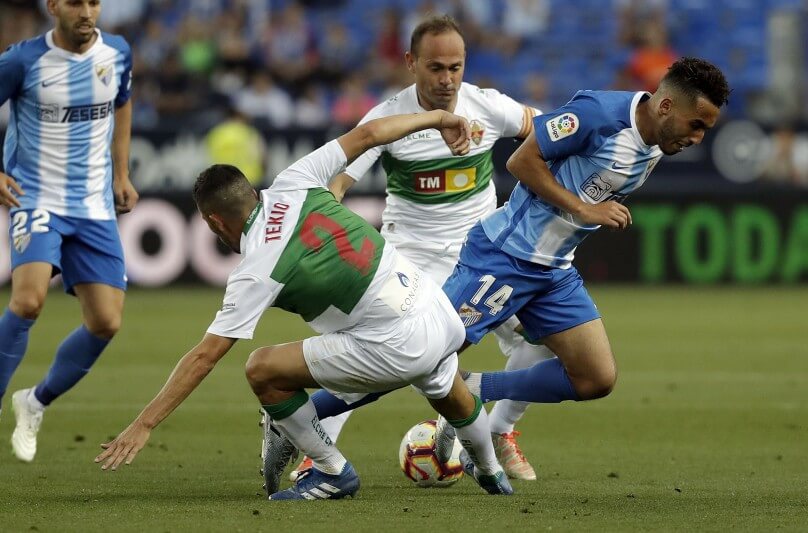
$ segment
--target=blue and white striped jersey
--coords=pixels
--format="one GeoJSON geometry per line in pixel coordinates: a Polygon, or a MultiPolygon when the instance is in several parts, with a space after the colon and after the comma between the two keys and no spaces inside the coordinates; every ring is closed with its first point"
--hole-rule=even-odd
{"type": "Polygon", "coordinates": [[[112,159],[110,150],[114,126],[114,110],[129,101],[131,86],[131,50],[123,38],[96,30],[99,36],[89,50],[82,54],[76,54],[55,46],[51,31],[36,38],[12,45],[0,57],[0,105],[10,99],[10,119],[4,145],[4,172],[18,181],[25,193],[19,199],[22,209],[44,209],[59,215],[88,219],[107,220],[115,217],[112,189],[112,159]]]}
{"type": "MultiPolygon", "coordinates": [[[[643,92],[579,91],[567,104],[556,110],[534,118],[536,141],[550,169],[560,184],[587,203],[594,204],[610,200],[622,202],[626,196],[640,187],[663,155],[657,146],[645,145],[636,126],[635,117],[636,106],[649,95],[643,92]]],[[[513,191],[507,203],[482,221],[486,235],[498,247],[513,257],[556,268],[569,268],[577,245],[600,226],[588,226],[539,197],[520,182],[513,191]]]]}

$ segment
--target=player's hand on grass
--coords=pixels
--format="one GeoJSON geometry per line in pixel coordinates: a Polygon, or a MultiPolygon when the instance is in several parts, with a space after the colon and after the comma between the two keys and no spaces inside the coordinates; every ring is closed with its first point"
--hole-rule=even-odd
{"type": "Polygon", "coordinates": [[[444,112],[441,116],[440,124],[438,128],[443,138],[453,155],[464,155],[468,153],[470,147],[471,133],[470,127],[468,121],[464,118],[449,112],[444,112]]]}
{"type": "Polygon", "coordinates": [[[25,194],[24,192],[17,182],[10,176],[4,173],[0,172],[0,205],[3,205],[7,207],[21,207],[17,197],[25,194]]]}
{"type": "Polygon", "coordinates": [[[133,209],[139,198],[139,195],[132,184],[128,177],[122,177],[114,180],[113,187],[115,202],[116,212],[120,214],[129,212],[133,209]]]}
{"type": "Polygon", "coordinates": [[[117,470],[117,467],[122,463],[130,465],[139,451],[143,448],[150,437],[151,430],[139,423],[134,422],[115,438],[115,439],[108,443],[100,444],[104,451],[95,458],[96,463],[102,463],[101,470],[117,470]]]}
{"type": "Polygon", "coordinates": [[[597,224],[616,229],[625,229],[633,223],[629,209],[625,206],[617,202],[611,201],[601,203],[592,205],[588,204],[581,211],[578,216],[583,222],[589,225],[593,225],[597,224]]]}

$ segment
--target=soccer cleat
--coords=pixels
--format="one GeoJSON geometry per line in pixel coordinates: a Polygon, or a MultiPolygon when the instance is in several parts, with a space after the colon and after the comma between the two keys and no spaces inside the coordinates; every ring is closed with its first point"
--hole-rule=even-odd
{"type": "Polygon", "coordinates": [[[24,389],[15,392],[12,396],[12,409],[15,413],[16,425],[11,438],[12,449],[15,456],[21,461],[30,462],[34,459],[37,449],[37,434],[40,428],[43,416],[43,410],[32,409],[29,404],[27,397],[31,389],[24,389]]]}
{"type": "Polygon", "coordinates": [[[512,495],[514,492],[512,487],[505,472],[501,470],[493,474],[479,474],[467,451],[463,450],[460,454],[460,460],[463,465],[465,474],[476,480],[480,487],[490,494],[495,495],[512,495]]]}
{"type": "Polygon", "coordinates": [[[293,482],[297,482],[298,478],[307,470],[313,467],[313,462],[308,456],[304,456],[303,460],[290,472],[289,476],[289,480],[293,482]]]}
{"type": "Polygon", "coordinates": [[[264,488],[269,496],[278,491],[280,484],[280,479],[284,469],[289,463],[297,458],[298,450],[292,443],[275,428],[267,414],[261,409],[262,418],[259,424],[263,429],[263,435],[261,451],[262,466],[260,471],[264,478],[264,488]]]}
{"type": "Polygon", "coordinates": [[[492,432],[492,439],[494,446],[496,456],[508,477],[512,479],[529,480],[536,480],[536,474],[532,465],[528,462],[516,441],[516,437],[521,434],[517,430],[510,433],[496,434],[492,432]]]}
{"type": "Polygon", "coordinates": [[[435,456],[441,464],[449,462],[454,446],[456,438],[456,430],[443,416],[439,416],[436,425],[434,437],[435,447],[435,456]]]}
{"type": "Polygon", "coordinates": [[[298,479],[296,484],[290,488],[270,495],[268,500],[304,500],[337,499],[354,496],[361,486],[359,478],[351,463],[346,463],[340,474],[335,475],[327,474],[314,467],[303,472],[298,479]]]}

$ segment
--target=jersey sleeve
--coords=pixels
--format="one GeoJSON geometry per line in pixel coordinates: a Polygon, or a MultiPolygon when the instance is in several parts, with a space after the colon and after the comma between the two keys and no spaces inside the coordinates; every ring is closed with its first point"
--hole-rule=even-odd
{"type": "Polygon", "coordinates": [[[0,106],[9,99],[17,96],[22,84],[25,73],[25,68],[21,56],[20,45],[12,45],[3,52],[0,56],[0,106]]]}
{"type": "Polygon", "coordinates": [[[502,136],[507,138],[514,137],[524,138],[529,132],[530,123],[533,117],[533,109],[518,102],[508,96],[493,89],[485,89],[485,91],[491,93],[494,100],[494,104],[490,108],[495,110],[499,114],[502,136]]]}
{"type": "Polygon", "coordinates": [[[222,307],[206,332],[223,337],[241,339],[252,339],[256,326],[263,313],[272,303],[276,295],[272,287],[255,276],[243,274],[228,281],[222,307]]]}
{"type": "Polygon", "coordinates": [[[578,93],[567,104],[553,111],[533,118],[536,141],[542,153],[544,159],[548,161],[562,158],[577,154],[584,154],[592,152],[596,149],[600,130],[607,126],[607,118],[602,106],[595,98],[584,93],[578,93]]]}
{"type": "Polygon", "coordinates": [[[121,50],[124,56],[124,69],[121,78],[120,86],[115,101],[115,106],[120,107],[126,104],[131,99],[132,83],[132,56],[131,49],[128,44],[122,39],[124,45],[121,50]]]}
{"type": "Polygon", "coordinates": [[[271,188],[278,190],[302,190],[316,188],[327,188],[328,184],[332,177],[343,170],[347,161],[346,155],[337,140],[333,140],[300,159],[279,174],[276,178],[271,188]]]}

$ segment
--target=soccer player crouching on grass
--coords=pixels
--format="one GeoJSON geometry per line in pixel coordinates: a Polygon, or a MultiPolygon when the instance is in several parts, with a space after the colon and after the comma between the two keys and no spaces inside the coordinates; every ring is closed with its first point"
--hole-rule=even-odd
{"type": "Polygon", "coordinates": [[[360,478],[321,427],[313,404],[303,389],[324,387],[334,391],[358,393],[388,390],[411,383],[455,428],[465,447],[464,468],[490,494],[509,494],[513,491],[494,453],[485,410],[459,377],[456,350],[464,341],[463,325],[440,287],[403,257],[371,226],[339,203],[326,187],[330,178],[370,147],[386,144],[418,130],[437,128],[455,155],[469,151],[470,128],[465,119],[437,109],[431,112],[387,117],[361,125],[296,162],[277,177],[271,187],[257,195],[238,168],[216,164],[200,174],[193,190],[196,204],[212,231],[233,250],[245,256],[229,278],[223,305],[201,342],[181,359],[161,391],[120,435],[110,442],[96,458],[104,470],[130,463],[146,443],[152,430],[190,394],[239,338],[251,339],[258,321],[268,306],[278,307],[301,315],[320,335],[296,342],[257,349],[250,356],[246,366],[247,379],[277,431],[313,460],[313,467],[291,488],[277,493],[277,483],[268,485],[271,499],[337,499],[357,493],[360,478]]]}

